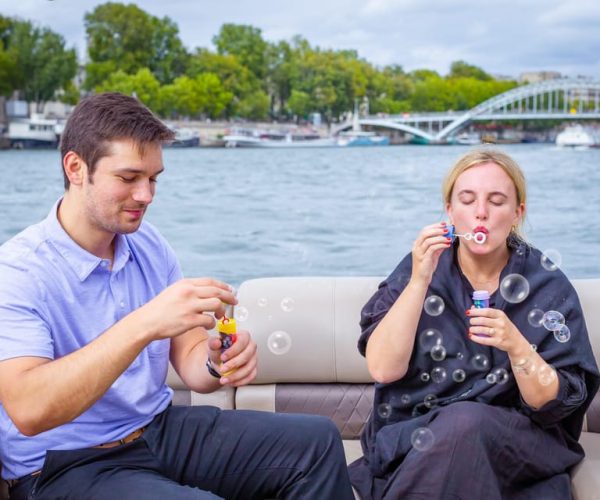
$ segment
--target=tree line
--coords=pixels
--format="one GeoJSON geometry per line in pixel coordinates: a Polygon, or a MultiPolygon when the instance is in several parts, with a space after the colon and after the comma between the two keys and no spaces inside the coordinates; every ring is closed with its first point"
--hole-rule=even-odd
{"type": "Polygon", "coordinates": [[[224,24],[212,40],[214,48],[186,49],[180,39],[177,24],[168,17],[158,18],[131,4],[107,2],[85,14],[84,23],[87,36],[87,62],[84,68],[85,77],[80,87],[74,83],[78,68],[75,50],[66,47],[64,37],[45,27],[38,27],[29,21],[0,16],[0,95],[8,96],[18,91],[23,99],[40,105],[49,100],[58,99],[75,104],[82,95],[92,92],[117,91],[135,96],[164,118],[200,118],[223,119],[241,118],[254,120],[273,119],[286,120],[304,118],[317,111],[330,123],[352,108],[356,99],[368,100],[370,112],[392,114],[407,112],[466,110],[493,96],[515,87],[517,82],[496,80],[480,68],[462,61],[453,62],[446,76],[427,69],[405,72],[399,64],[379,67],[360,57],[355,50],[321,49],[299,35],[287,41],[270,42],[264,39],[260,29],[249,25],[224,24]]]}

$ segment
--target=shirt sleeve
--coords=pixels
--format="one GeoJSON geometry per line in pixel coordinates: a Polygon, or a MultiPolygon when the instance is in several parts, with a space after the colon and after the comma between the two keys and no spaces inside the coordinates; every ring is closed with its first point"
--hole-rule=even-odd
{"type": "Polygon", "coordinates": [[[559,390],[556,398],[548,402],[538,409],[531,408],[521,397],[521,403],[525,413],[529,415],[531,419],[543,427],[552,426],[564,419],[584,404],[587,398],[587,391],[584,374],[578,367],[562,368],[556,371],[559,382],[559,390]]]}
{"type": "Polygon", "coordinates": [[[44,317],[44,305],[36,279],[25,270],[10,269],[5,266],[0,266],[0,272],[3,278],[0,287],[0,360],[4,360],[24,356],[33,356],[54,359],[54,348],[51,332],[48,324],[44,317]]]}

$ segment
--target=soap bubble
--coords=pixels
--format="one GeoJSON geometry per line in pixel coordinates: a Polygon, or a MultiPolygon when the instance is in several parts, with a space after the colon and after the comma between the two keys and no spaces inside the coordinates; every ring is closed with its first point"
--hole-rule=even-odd
{"type": "Polygon", "coordinates": [[[267,340],[268,348],[272,353],[277,355],[281,355],[285,354],[290,351],[292,342],[290,335],[286,332],[281,330],[277,330],[270,334],[267,340]]]}
{"type": "Polygon", "coordinates": [[[466,378],[466,374],[464,370],[460,369],[457,369],[453,371],[452,377],[455,382],[459,383],[463,382],[466,378]]]}
{"type": "Polygon", "coordinates": [[[390,404],[388,403],[381,403],[378,407],[378,414],[381,418],[386,419],[390,417],[392,413],[392,408],[390,404]]]}
{"type": "Polygon", "coordinates": [[[561,343],[564,343],[570,340],[571,335],[570,330],[568,326],[564,324],[562,324],[553,332],[556,340],[561,343]]]}
{"type": "Polygon", "coordinates": [[[434,361],[443,361],[446,357],[447,352],[446,351],[445,347],[442,345],[435,345],[431,350],[430,354],[431,356],[434,361]]]}
{"type": "Polygon", "coordinates": [[[538,348],[536,344],[531,344],[531,347],[533,351],[537,351],[537,347],[538,348]]]}
{"type": "Polygon", "coordinates": [[[486,376],[486,380],[489,384],[493,384],[496,383],[497,379],[495,374],[493,373],[488,373],[486,376]]]}
{"type": "Polygon", "coordinates": [[[543,268],[549,271],[556,271],[560,266],[562,262],[562,258],[560,253],[554,249],[546,249],[542,254],[540,258],[540,262],[543,268]]]}
{"type": "Polygon", "coordinates": [[[431,378],[434,383],[439,383],[437,384],[444,382],[447,378],[447,373],[445,369],[446,368],[440,367],[439,366],[432,369],[431,374],[431,378]]]}
{"type": "Polygon", "coordinates": [[[474,368],[480,371],[486,371],[489,367],[489,363],[490,365],[488,358],[483,354],[477,354],[471,359],[471,363],[474,368]]]}
{"type": "Polygon", "coordinates": [[[554,331],[558,329],[561,325],[565,323],[565,319],[561,312],[551,310],[544,313],[542,322],[545,328],[550,331],[554,331]]]}
{"type": "Polygon", "coordinates": [[[529,294],[530,288],[529,283],[526,278],[519,274],[508,274],[502,281],[500,285],[500,293],[505,300],[510,303],[519,303],[526,299],[529,294]]]}
{"type": "Polygon", "coordinates": [[[436,395],[432,394],[429,394],[425,396],[424,401],[425,406],[429,409],[433,408],[433,407],[437,406],[438,402],[438,399],[436,395]]]}
{"type": "Polygon", "coordinates": [[[411,402],[411,398],[409,394],[403,394],[400,399],[401,404],[408,406],[411,402]]]}
{"type": "Polygon", "coordinates": [[[411,443],[414,449],[421,451],[426,451],[431,449],[435,441],[434,436],[431,430],[425,427],[421,427],[414,430],[411,435],[411,443]]]}
{"type": "Polygon", "coordinates": [[[265,298],[259,298],[257,302],[258,306],[261,307],[266,307],[268,303],[267,299],[265,298]]]}
{"type": "Polygon", "coordinates": [[[496,383],[501,385],[505,383],[509,380],[509,375],[506,369],[502,368],[497,368],[492,371],[492,373],[495,377],[495,381],[496,383]]]}
{"type": "Polygon", "coordinates": [[[242,322],[246,321],[248,318],[249,313],[247,308],[246,308],[242,306],[239,306],[235,308],[234,312],[234,316],[237,321],[242,322]]]}
{"type": "Polygon", "coordinates": [[[294,301],[291,297],[287,297],[282,299],[281,303],[281,307],[283,311],[287,312],[291,312],[293,310],[294,306],[294,301]]]}
{"type": "Polygon", "coordinates": [[[425,312],[431,316],[437,316],[441,315],[445,308],[445,304],[442,298],[436,295],[431,295],[425,299],[424,308],[425,312]]]}
{"type": "Polygon", "coordinates": [[[544,311],[540,310],[542,309],[535,309],[531,310],[528,315],[528,320],[529,324],[536,328],[542,326],[543,322],[544,311]]]}
{"type": "Polygon", "coordinates": [[[422,348],[428,351],[434,346],[442,343],[442,336],[441,332],[433,328],[429,328],[423,331],[422,331],[419,337],[419,342],[422,348]]]}
{"type": "Polygon", "coordinates": [[[428,382],[430,380],[430,376],[429,373],[426,372],[422,372],[420,376],[421,381],[426,382],[428,382]]]}
{"type": "Polygon", "coordinates": [[[557,376],[555,371],[552,366],[547,364],[543,364],[538,371],[538,379],[541,385],[546,386],[550,385],[557,376]]]}
{"type": "Polygon", "coordinates": [[[456,358],[460,360],[464,359],[464,354],[461,352],[459,352],[456,354],[456,358]]]}

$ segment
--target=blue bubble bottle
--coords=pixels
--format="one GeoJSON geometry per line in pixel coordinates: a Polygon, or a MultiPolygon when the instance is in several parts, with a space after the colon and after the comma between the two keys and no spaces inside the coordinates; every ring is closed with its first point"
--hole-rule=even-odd
{"type": "Polygon", "coordinates": [[[490,295],[487,290],[474,290],[472,297],[475,308],[489,308],[490,295]]]}

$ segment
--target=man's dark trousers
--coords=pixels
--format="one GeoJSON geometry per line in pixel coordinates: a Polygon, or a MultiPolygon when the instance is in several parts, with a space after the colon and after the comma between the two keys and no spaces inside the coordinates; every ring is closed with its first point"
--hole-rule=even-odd
{"type": "Polygon", "coordinates": [[[49,451],[41,474],[21,482],[11,489],[11,499],[108,499],[112,500],[229,499],[279,498],[296,499],[350,500],[354,498],[347,474],[344,453],[338,431],[328,418],[309,415],[284,414],[239,410],[222,410],[212,407],[176,407],[172,406],[155,418],[139,440],[109,449],[93,448],[71,451],[49,451]]]}

